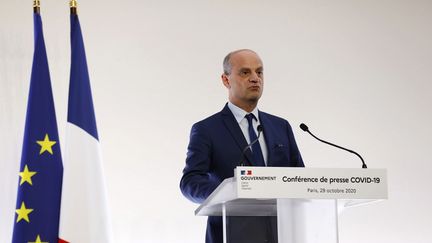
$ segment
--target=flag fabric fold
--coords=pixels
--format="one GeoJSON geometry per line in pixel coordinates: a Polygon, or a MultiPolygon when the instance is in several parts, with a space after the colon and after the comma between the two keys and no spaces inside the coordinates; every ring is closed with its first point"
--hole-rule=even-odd
{"type": "Polygon", "coordinates": [[[97,129],[88,71],[83,40],[78,15],[71,13],[71,61],[69,93],[64,165],[62,200],[60,222],[59,242],[86,243],[108,243],[112,242],[110,218],[108,214],[106,191],[99,140],[97,129]]]}
{"type": "Polygon", "coordinates": [[[39,13],[34,13],[34,39],[35,43],[26,116],[23,144],[18,184],[18,189],[12,243],[40,242],[57,242],[58,232],[63,169],[58,132],[48,64],[43,34],[42,21],[39,13]]]}

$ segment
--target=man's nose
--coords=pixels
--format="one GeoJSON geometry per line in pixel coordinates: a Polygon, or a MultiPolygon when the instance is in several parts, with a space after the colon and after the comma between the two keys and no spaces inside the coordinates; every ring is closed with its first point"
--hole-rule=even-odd
{"type": "Polygon", "coordinates": [[[261,79],[259,75],[257,73],[253,72],[252,73],[249,79],[250,83],[251,82],[257,83],[261,81],[261,79]]]}

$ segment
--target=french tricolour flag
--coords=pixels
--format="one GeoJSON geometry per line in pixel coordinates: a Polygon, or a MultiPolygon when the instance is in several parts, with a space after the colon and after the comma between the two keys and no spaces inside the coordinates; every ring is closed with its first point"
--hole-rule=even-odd
{"type": "Polygon", "coordinates": [[[63,183],[60,218],[59,242],[82,243],[108,243],[112,242],[110,218],[108,214],[106,191],[100,149],[88,72],[83,41],[79,21],[77,14],[71,14],[71,63],[67,126],[65,148],[63,183]]]}

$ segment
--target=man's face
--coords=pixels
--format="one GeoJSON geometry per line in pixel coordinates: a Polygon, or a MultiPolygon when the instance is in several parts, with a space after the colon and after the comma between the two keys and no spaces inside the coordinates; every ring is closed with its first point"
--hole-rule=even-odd
{"type": "Polygon", "coordinates": [[[256,53],[249,51],[242,51],[232,54],[230,61],[232,69],[230,75],[223,74],[222,78],[224,85],[229,89],[229,100],[236,105],[243,108],[244,105],[256,105],[262,94],[263,90],[263,65],[261,60],[256,53]]]}

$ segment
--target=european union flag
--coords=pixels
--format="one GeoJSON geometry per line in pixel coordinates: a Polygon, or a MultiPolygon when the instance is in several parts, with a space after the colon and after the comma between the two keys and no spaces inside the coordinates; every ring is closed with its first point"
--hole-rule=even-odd
{"type": "Polygon", "coordinates": [[[35,43],[28,101],[19,179],[18,191],[12,243],[47,242],[53,243],[58,241],[58,233],[63,170],[53,97],[52,92],[47,58],[43,35],[41,17],[39,13],[34,13],[34,37],[35,43]]]}

